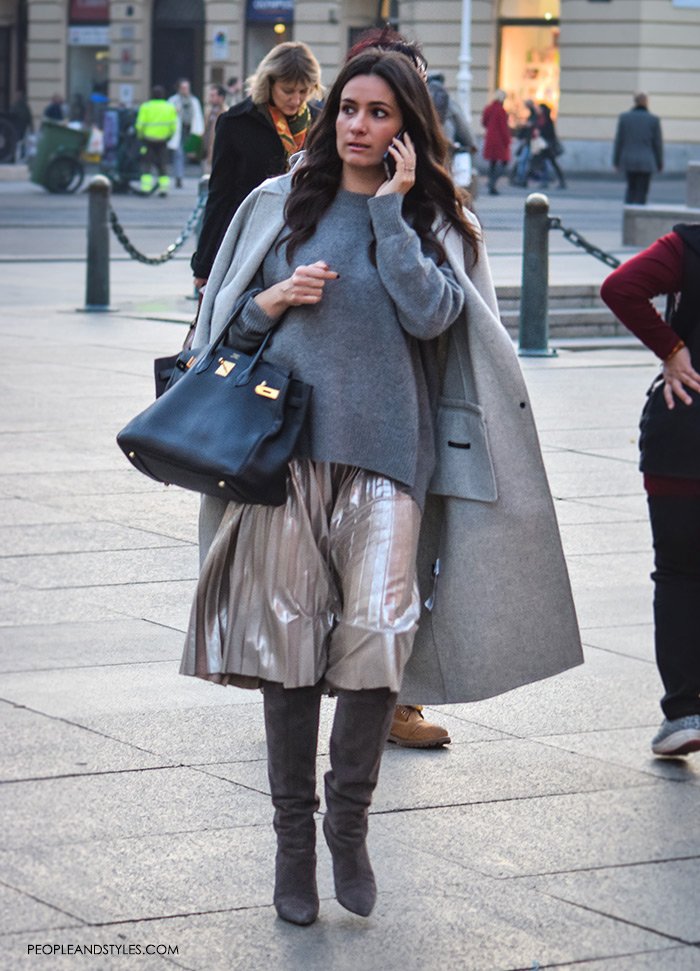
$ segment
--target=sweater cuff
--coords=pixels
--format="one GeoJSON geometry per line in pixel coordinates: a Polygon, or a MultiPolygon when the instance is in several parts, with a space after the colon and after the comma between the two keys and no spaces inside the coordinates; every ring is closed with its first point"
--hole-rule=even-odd
{"type": "Polygon", "coordinates": [[[258,289],[250,293],[248,299],[240,311],[238,318],[239,326],[242,332],[263,336],[266,335],[275,324],[275,320],[268,315],[259,305],[254,298],[262,290],[258,289]]]}
{"type": "Polygon", "coordinates": [[[410,227],[403,217],[402,213],[403,195],[396,193],[391,193],[384,195],[370,198],[368,203],[371,220],[376,240],[397,235],[404,235],[410,227]]]}

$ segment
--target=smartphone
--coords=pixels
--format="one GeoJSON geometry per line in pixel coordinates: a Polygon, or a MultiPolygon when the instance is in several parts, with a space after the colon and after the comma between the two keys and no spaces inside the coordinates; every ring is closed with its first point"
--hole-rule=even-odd
{"type": "MultiPolygon", "coordinates": [[[[388,150],[388,148],[383,157],[383,162],[387,180],[391,180],[395,174],[396,168],[396,163],[394,158],[388,150]]],[[[401,129],[394,138],[402,140],[405,133],[405,129],[401,129]]]]}

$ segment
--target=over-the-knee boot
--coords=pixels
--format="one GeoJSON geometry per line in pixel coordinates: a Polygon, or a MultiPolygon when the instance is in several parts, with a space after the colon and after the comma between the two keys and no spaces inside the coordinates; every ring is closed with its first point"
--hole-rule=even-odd
{"type": "Polygon", "coordinates": [[[337,702],[330,743],[331,770],[325,775],[325,791],[327,811],[323,821],[324,834],[332,855],[336,897],[343,907],[361,916],[369,916],[376,902],[376,885],[366,846],[369,806],[377,783],[381,758],[390,727],[397,696],[386,688],[354,691],[337,690],[337,702]]]}
{"type": "Polygon", "coordinates": [[[274,826],[277,836],[277,846],[274,903],[279,917],[296,924],[308,925],[318,917],[319,901],[316,880],[316,830],[314,814],[320,806],[316,791],[316,760],[321,691],[320,686],[286,689],[279,683],[265,682],[263,691],[268,760],[268,773],[274,810],[274,826]]]}

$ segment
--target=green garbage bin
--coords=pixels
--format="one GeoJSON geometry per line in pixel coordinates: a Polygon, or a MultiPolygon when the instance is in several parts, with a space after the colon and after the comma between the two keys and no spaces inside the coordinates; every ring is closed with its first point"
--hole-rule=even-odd
{"type": "Polygon", "coordinates": [[[30,180],[55,193],[75,192],[80,186],[84,177],[84,169],[79,157],[87,143],[89,135],[87,131],[70,128],[60,123],[45,118],[41,125],[35,154],[30,163],[30,180]]]}

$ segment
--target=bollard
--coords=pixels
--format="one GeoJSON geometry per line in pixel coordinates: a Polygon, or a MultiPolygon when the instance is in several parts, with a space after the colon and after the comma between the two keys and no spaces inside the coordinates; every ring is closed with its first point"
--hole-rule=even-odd
{"type": "Polygon", "coordinates": [[[110,181],[105,176],[97,175],[91,181],[88,188],[88,215],[85,312],[97,312],[109,310],[110,289],[109,270],[109,223],[108,218],[110,202],[110,181]]]}
{"type": "MultiPolygon", "coordinates": [[[[198,200],[200,201],[208,196],[209,182],[210,178],[209,174],[205,174],[200,177],[198,185],[198,200]]],[[[202,209],[197,224],[196,231],[197,241],[198,241],[202,226],[204,217],[204,209],[202,209]]],[[[192,295],[186,298],[192,300],[199,301],[201,296],[198,288],[194,286],[192,295]]]]}
{"type": "Polygon", "coordinates": [[[521,294],[518,355],[538,357],[556,356],[556,351],[548,348],[548,251],[549,229],[549,200],[544,194],[534,193],[527,197],[525,205],[521,294]]]}

